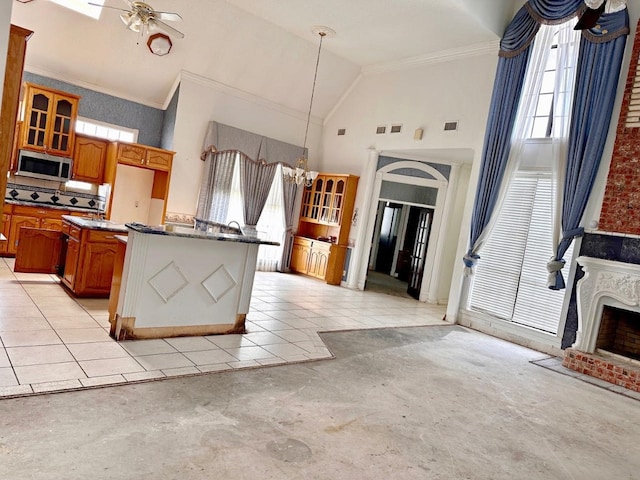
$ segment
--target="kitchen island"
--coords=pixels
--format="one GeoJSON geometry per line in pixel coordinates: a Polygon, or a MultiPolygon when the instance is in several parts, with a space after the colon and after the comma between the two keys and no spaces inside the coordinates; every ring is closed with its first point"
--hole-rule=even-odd
{"type": "Polygon", "coordinates": [[[259,245],[278,245],[277,242],[264,241],[254,236],[206,232],[184,227],[154,227],[138,224],[126,224],[128,235],[120,244],[122,267],[116,265],[111,291],[110,310],[111,335],[118,340],[216,334],[245,333],[245,317],[248,313],[259,245]]]}

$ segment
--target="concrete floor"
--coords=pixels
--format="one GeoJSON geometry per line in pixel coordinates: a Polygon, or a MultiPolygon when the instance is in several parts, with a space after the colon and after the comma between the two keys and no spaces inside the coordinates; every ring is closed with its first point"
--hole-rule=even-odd
{"type": "Polygon", "coordinates": [[[0,406],[0,478],[27,479],[415,479],[640,479],[640,402],[530,363],[545,355],[455,325],[328,333],[322,336],[337,359],[215,374],[90,390],[2,400],[0,406]]]}

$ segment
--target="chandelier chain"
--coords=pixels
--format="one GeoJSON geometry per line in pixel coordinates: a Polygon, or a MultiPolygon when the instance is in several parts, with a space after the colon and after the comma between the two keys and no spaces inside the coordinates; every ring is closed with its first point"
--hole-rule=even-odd
{"type": "Polygon", "coordinates": [[[321,51],[323,39],[327,34],[324,32],[319,32],[320,39],[317,56],[313,81],[310,101],[307,119],[304,140],[303,146],[303,150],[306,149],[306,145],[311,114],[317,77],[321,51]]]}

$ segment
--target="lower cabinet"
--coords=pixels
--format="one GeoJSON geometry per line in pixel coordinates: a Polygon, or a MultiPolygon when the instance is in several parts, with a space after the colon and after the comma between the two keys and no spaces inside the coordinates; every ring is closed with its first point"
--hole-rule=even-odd
{"type": "MultiPolygon", "coordinates": [[[[64,273],[61,281],[78,296],[109,297],[114,267],[114,263],[118,241],[114,238],[120,232],[103,231],[84,228],[80,229],[69,224],[69,232],[64,273]]],[[[67,221],[62,229],[67,230],[67,221]]]]}
{"type": "Polygon", "coordinates": [[[9,240],[11,221],[11,215],[3,212],[1,222],[2,220],[2,225],[0,231],[4,236],[5,240],[0,242],[0,255],[6,254],[9,246],[9,240]]]}
{"type": "Polygon", "coordinates": [[[67,239],[67,248],[63,274],[62,279],[63,283],[69,287],[73,291],[75,287],[75,282],[77,267],[79,262],[80,240],[69,236],[67,239]]]}
{"type": "Polygon", "coordinates": [[[97,230],[90,228],[81,228],[63,219],[60,232],[53,230],[45,230],[37,228],[22,228],[20,232],[20,242],[17,249],[14,271],[33,273],[56,273],[61,276],[61,282],[77,296],[90,297],[108,297],[110,292],[117,246],[115,235],[126,235],[126,232],[97,230]]]}
{"type": "Polygon", "coordinates": [[[346,248],[326,242],[309,239],[310,238],[296,236],[293,243],[290,267],[292,271],[324,280],[328,283],[334,285],[339,285],[342,278],[342,270],[344,262],[344,256],[346,248]]]}
{"type": "Polygon", "coordinates": [[[54,230],[58,232],[62,230],[62,215],[69,214],[68,210],[57,209],[20,205],[12,205],[12,214],[9,216],[8,225],[3,221],[3,230],[6,228],[7,233],[4,233],[8,240],[4,249],[0,246],[0,254],[13,255],[17,253],[18,246],[20,242],[21,227],[33,228],[37,228],[45,230],[54,230]]]}

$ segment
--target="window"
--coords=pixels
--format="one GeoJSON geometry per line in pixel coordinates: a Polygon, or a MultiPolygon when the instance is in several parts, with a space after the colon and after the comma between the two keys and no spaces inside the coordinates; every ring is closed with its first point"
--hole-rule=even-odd
{"type": "Polygon", "coordinates": [[[531,124],[531,131],[528,138],[549,138],[552,134],[554,111],[554,103],[563,102],[567,88],[570,84],[564,79],[566,75],[575,76],[575,72],[578,51],[577,44],[580,38],[572,35],[560,41],[558,31],[561,26],[544,26],[544,28],[556,28],[553,38],[553,42],[549,51],[542,76],[535,112],[531,124]],[[558,74],[558,68],[562,68],[565,75],[560,78],[558,74]]]}
{"type": "MultiPolygon", "coordinates": [[[[547,277],[546,263],[552,255],[552,200],[554,192],[554,185],[550,174],[533,174],[519,171],[510,187],[496,224],[481,253],[482,258],[476,267],[470,305],[471,310],[480,311],[516,324],[522,325],[553,334],[557,333],[564,298],[565,290],[557,291],[548,289],[546,285],[547,277]]],[[[573,252],[573,244],[566,253],[565,259],[571,259],[573,252]]]]}
{"type": "Polygon", "coordinates": [[[89,119],[79,117],[76,122],[76,132],[113,141],[121,141],[131,143],[137,143],[138,130],[89,119]]]}
{"type": "Polygon", "coordinates": [[[91,5],[85,0],[52,0],[53,2],[70,9],[95,19],[99,19],[102,11],[102,8],[99,6],[104,4],[104,0],[91,0],[91,3],[98,4],[98,6],[91,5]]]}
{"type": "MultiPolygon", "coordinates": [[[[284,204],[281,165],[276,172],[263,210],[256,226],[260,237],[264,239],[280,242],[281,246],[269,246],[261,245],[258,250],[257,271],[275,271],[282,256],[285,227],[284,220],[284,204]]],[[[224,223],[228,225],[234,221],[240,225],[244,225],[244,214],[240,180],[240,161],[235,161],[229,197],[229,203],[226,217],[224,223]]]]}

